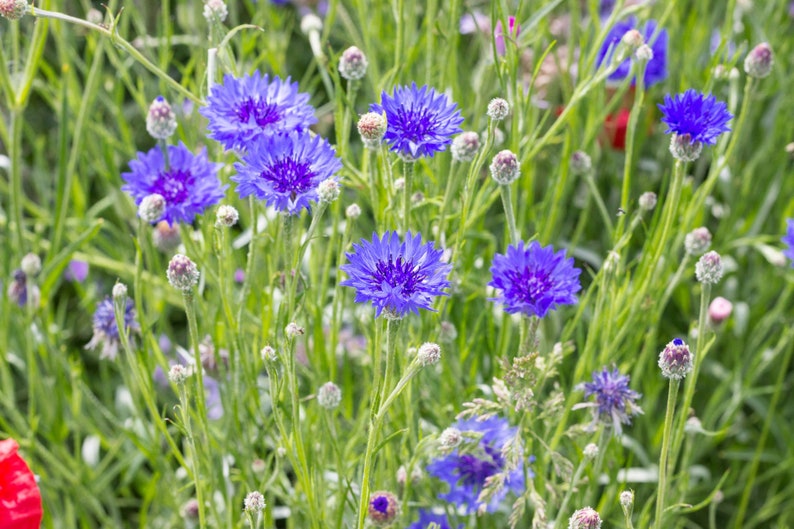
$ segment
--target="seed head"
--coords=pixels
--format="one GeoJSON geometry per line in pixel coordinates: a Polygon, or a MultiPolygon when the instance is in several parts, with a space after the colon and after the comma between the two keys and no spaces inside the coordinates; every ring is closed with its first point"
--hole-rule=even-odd
{"type": "Polygon", "coordinates": [[[439,345],[431,342],[426,342],[419,347],[417,354],[417,360],[424,366],[436,364],[440,360],[441,354],[441,349],[439,345]]]}
{"type": "Polygon", "coordinates": [[[569,520],[569,529],[600,529],[601,527],[602,521],[597,511],[596,511],[590,507],[585,507],[574,512],[574,513],[569,520]]]}
{"type": "Polygon", "coordinates": [[[387,130],[387,123],[383,114],[373,112],[369,112],[364,114],[360,117],[357,125],[358,131],[366,148],[376,149],[380,144],[387,130]]]}
{"type": "Polygon", "coordinates": [[[510,108],[509,103],[505,99],[499,98],[493,98],[489,103],[487,109],[487,113],[488,117],[494,121],[500,121],[506,118],[509,112],[510,108]]]}
{"type": "Polygon", "coordinates": [[[400,509],[399,501],[393,493],[386,491],[376,491],[370,495],[367,515],[370,521],[377,527],[385,527],[390,525],[395,521],[400,509]]]}
{"type": "Polygon", "coordinates": [[[138,215],[144,222],[153,223],[161,220],[166,210],[166,202],[163,196],[157,193],[153,193],[144,197],[141,201],[138,207],[138,215]]]}
{"type": "Polygon", "coordinates": [[[759,79],[767,77],[771,72],[774,61],[773,53],[769,44],[764,42],[757,45],[748,53],[744,63],[744,71],[751,77],[759,79]]]}
{"type": "Polygon", "coordinates": [[[216,214],[216,220],[215,227],[224,227],[228,228],[234,226],[239,221],[239,212],[233,206],[224,204],[218,207],[216,214]]]}
{"type": "Polygon", "coordinates": [[[439,435],[439,444],[442,450],[451,450],[459,446],[463,439],[461,431],[457,428],[453,427],[448,427],[439,435]]]}
{"type": "Polygon", "coordinates": [[[228,10],[224,0],[206,0],[203,11],[203,15],[208,22],[211,22],[216,19],[220,22],[224,22],[228,15],[228,10]]]}
{"type": "Polygon", "coordinates": [[[338,66],[340,74],[344,79],[351,80],[359,80],[365,76],[368,68],[368,61],[366,55],[358,47],[352,46],[345,50],[340,58],[338,66]]]}
{"type": "Polygon", "coordinates": [[[710,251],[702,256],[696,265],[695,270],[695,274],[698,281],[705,284],[716,284],[721,280],[724,271],[721,257],[716,251],[710,251]]]}
{"type": "Polygon", "coordinates": [[[332,382],[328,382],[319,388],[317,395],[317,400],[321,407],[330,410],[337,408],[341,402],[342,395],[341,390],[337,385],[332,382]]]}
{"type": "Polygon", "coordinates": [[[118,282],[114,286],[112,290],[112,296],[114,300],[120,300],[127,297],[128,291],[127,287],[124,283],[118,282]]]}
{"type": "Polygon", "coordinates": [[[357,219],[361,214],[361,208],[355,202],[346,208],[345,213],[346,217],[352,220],[357,219]]]}
{"type": "Polygon", "coordinates": [[[28,3],[24,0],[0,0],[0,15],[10,20],[18,20],[28,11],[28,3]]]}
{"type": "Polygon", "coordinates": [[[37,276],[41,270],[41,261],[40,257],[36,254],[32,253],[28,253],[21,259],[20,267],[24,274],[29,278],[37,276]]]}
{"type": "Polygon", "coordinates": [[[688,346],[681,338],[676,338],[669,342],[659,356],[658,363],[664,377],[673,380],[682,380],[693,369],[693,358],[688,346]]]}
{"type": "Polygon", "coordinates": [[[685,252],[689,255],[695,256],[703,254],[711,245],[712,237],[710,231],[705,227],[699,227],[686,235],[684,242],[685,252]]]}
{"type": "Polygon", "coordinates": [[[701,142],[693,141],[690,134],[678,134],[674,133],[671,138],[670,151],[674,158],[677,160],[685,162],[691,162],[697,160],[702,151],[703,145],[701,142]]]}
{"type": "Polygon", "coordinates": [[[170,284],[174,287],[184,291],[190,291],[198,282],[200,274],[194,262],[188,257],[182,254],[177,254],[170,260],[167,271],[167,277],[170,284]]]}
{"type": "Polygon", "coordinates": [[[570,162],[570,168],[573,174],[579,176],[587,174],[592,170],[592,162],[590,156],[586,153],[582,151],[576,151],[571,155],[570,162]]]}
{"type": "Polygon", "coordinates": [[[254,514],[259,513],[265,509],[266,505],[265,498],[259,491],[254,491],[247,494],[244,500],[244,510],[246,513],[250,513],[254,514]]]}
{"type": "Polygon", "coordinates": [[[177,126],[176,117],[168,101],[162,95],[154,99],[149,108],[146,119],[146,128],[148,133],[154,138],[159,140],[168,138],[174,134],[177,126]]]}
{"type": "Polygon", "coordinates": [[[340,196],[341,190],[339,183],[336,179],[330,178],[320,182],[318,189],[318,198],[320,203],[329,204],[334,201],[340,196]]]}
{"type": "Polygon", "coordinates": [[[475,156],[480,147],[480,141],[479,136],[476,132],[470,131],[466,131],[454,138],[450,148],[453,160],[460,162],[471,162],[475,156]]]}
{"type": "Polygon", "coordinates": [[[644,192],[639,198],[639,204],[640,208],[646,211],[650,211],[654,209],[656,205],[657,201],[657,197],[656,193],[652,192],[644,192]]]}
{"type": "Polygon", "coordinates": [[[509,185],[520,176],[520,165],[516,155],[511,150],[503,150],[495,155],[490,166],[491,176],[501,185],[509,185]]]}
{"type": "Polygon", "coordinates": [[[184,366],[180,364],[174,364],[169,370],[168,374],[168,378],[173,384],[179,385],[185,382],[189,375],[188,369],[184,366]]]}

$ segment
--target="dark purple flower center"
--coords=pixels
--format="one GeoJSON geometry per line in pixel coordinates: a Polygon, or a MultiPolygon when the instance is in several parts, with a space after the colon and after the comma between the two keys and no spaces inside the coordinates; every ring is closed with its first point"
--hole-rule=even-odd
{"type": "Polygon", "coordinates": [[[388,498],[384,496],[377,496],[372,500],[371,504],[373,509],[381,513],[385,514],[388,512],[389,502],[388,498]]]}
{"type": "Polygon", "coordinates": [[[289,193],[292,199],[314,187],[313,181],[316,176],[315,172],[313,172],[309,163],[296,160],[288,157],[280,159],[269,165],[260,173],[260,177],[271,183],[275,192],[284,194],[289,193]]]}
{"type": "Polygon", "coordinates": [[[401,136],[405,139],[412,142],[417,143],[424,141],[429,131],[434,125],[433,117],[425,107],[417,110],[404,110],[400,112],[401,136]]]}
{"type": "Polygon", "coordinates": [[[237,116],[242,123],[248,123],[252,118],[259,127],[265,127],[280,120],[281,116],[278,110],[278,105],[269,103],[250,97],[243,100],[237,110],[237,116]]]}
{"type": "Polygon", "coordinates": [[[393,289],[400,288],[403,295],[410,296],[416,291],[418,287],[426,277],[424,274],[419,273],[412,262],[405,261],[402,257],[398,257],[394,262],[391,258],[387,261],[378,261],[375,267],[374,282],[377,285],[381,285],[385,282],[393,289]]]}
{"type": "Polygon", "coordinates": [[[178,204],[184,203],[188,197],[191,189],[195,183],[195,178],[191,172],[178,169],[173,169],[161,172],[157,181],[152,189],[152,193],[160,194],[165,200],[167,205],[178,204]]]}
{"type": "Polygon", "coordinates": [[[523,271],[509,271],[507,275],[512,287],[513,294],[517,296],[520,300],[529,303],[535,303],[541,297],[551,290],[553,283],[548,272],[541,270],[532,270],[528,267],[524,267],[523,271]]]}
{"type": "Polygon", "coordinates": [[[481,459],[474,455],[470,454],[461,455],[458,460],[457,469],[461,481],[463,485],[478,488],[483,486],[487,478],[501,471],[503,464],[501,456],[497,450],[487,445],[483,448],[488,456],[486,459],[481,459]]]}

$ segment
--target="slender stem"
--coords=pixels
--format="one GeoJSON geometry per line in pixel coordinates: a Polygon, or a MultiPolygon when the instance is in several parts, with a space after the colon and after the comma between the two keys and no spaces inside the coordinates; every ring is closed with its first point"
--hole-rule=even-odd
{"type": "Polygon", "coordinates": [[[255,259],[255,248],[258,237],[258,215],[257,204],[253,195],[249,199],[249,204],[251,220],[251,228],[252,232],[248,247],[246,270],[242,288],[240,294],[237,318],[237,325],[241,327],[243,313],[246,301],[247,301],[251,286],[255,259]]]}
{"type": "Polygon", "coordinates": [[[659,475],[655,516],[655,526],[659,529],[663,527],[662,523],[666,490],[667,486],[667,477],[668,457],[670,450],[670,443],[673,424],[676,399],[679,387],[679,380],[675,379],[670,379],[664,427],[663,438],[658,471],[659,475]]]}
{"type": "MultiPolygon", "coordinates": [[[[327,208],[327,203],[320,201],[312,217],[310,225],[306,234],[306,239],[303,243],[299,245],[292,270],[292,275],[289,288],[288,297],[288,311],[287,318],[294,318],[295,301],[298,281],[299,281],[301,263],[304,255],[310,244],[315,232],[316,232],[323,214],[327,208]]],[[[288,244],[292,237],[288,232],[287,237],[288,244]]],[[[286,222],[292,222],[290,216],[286,222]]]]}
{"type": "MultiPolygon", "coordinates": [[[[199,527],[203,529],[207,527],[206,522],[206,508],[203,496],[203,488],[200,483],[200,470],[199,457],[192,427],[192,422],[190,417],[187,392],[186,388],[184,383],[178,385],[178,389],[183,426],[185,430],[188,443],[191,453],[191,463],[198,506],[199,522],[199,527]]],[[[200,388],[199,393],[203,395],[203,388],[200,388]]]]}
{"type": "MultiPolygon", "coordinates": [[[[621,195],[620,207],[628,210],[628,204],[631,187],[631,178],[633,166],[633,157],[635,142],[635,134],[640,113],[643,105],[645,93],[644,78],[647,62],[645,61],[639,61],[639,66],[636,76],[636,88],[635,95],[627,126],[625,158],[623,179],[621,195]]],[[[621,216],[615,233],[614,240],[616,241],[621,238],[625,225],[625,216],[621,216]]]]}
{"type": "Polygon", "coordinates": [[[570,482],[569,487],[561,503],[553,525],[554,528],[560,527],[560,523],[564,520],[565,513],[568,505],[573,494],[573,492],[586,466],[587,459],[583,457],[579,463],[570,482]]]}
{"type": "Polygon", "coordinates": [[[414,168],[415,162],[403,161],[404,188],[403,193],[403,233],[405,233],[409,230],[410,224],[411,199],[414,168]]]}
{"type": "Polygon", "coordinates": [[[442,246],[446,246],[446,237],[445,233],[446,227],[446,223],[445,219],[448,205],[451,200],[453,189],[457,183],[457,170],[459,166],[454,159],[451,164],[451,167],[448,175],[439,215],[439,223],[438,240],[441,241],[442,246]]]}
{"type": "Polygon", "coordinates": [[[516,244],[520,241],[520,237],[516,225],[515,215],[513,210],[511,193],[511,189],[509,185],[501,185],[500,188],[501,195],[509,230],[511,244],[516,244]]]}
{"type": "Polygon", "coordinates": [[[25,247],[22,205],[24,198],[22,187],[21,155],[22,149],[22,130],[23,122],[22,109],[13,109],[10,116],[11,124],[11,138],[9,147],[11,163],[10,171],[11,185],[11,196],[10,196],[12,215],[15,227],[14,233],[15,237],[15,245],[20,255],[26,254],[25,247]]]}
{"type": "Polygon", "coordinates": [[[183,296],[188,323],[190,338],[193,347],[194,359],[194,365],[196,377],[196,389],[197,393],[196,398],[198,406],[198,414],[201,419],[202,425],[206,427],[207,414],[203,376],[203,368],[200,353],[200,342],[196,315],[194,293],[192,289],[183,291],[183,296]]]}

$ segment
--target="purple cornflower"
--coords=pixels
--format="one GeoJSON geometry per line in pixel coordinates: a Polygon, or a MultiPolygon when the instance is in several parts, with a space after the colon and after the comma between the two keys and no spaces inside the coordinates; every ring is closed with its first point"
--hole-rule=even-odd
{"type": "MultiPolygon", "coordinates": [[[[458,421],[453,427],[458,429],[465,437],[467,432],[476,432],[482,435],[474,450],[465,452],[458,449],[431,462],[427,467],[427,471],[432,475],[449,484],[450,490],[447,494],[440,494],[439,498],[454,504],[468,513],[472,513],[484,507],[489,511],[494,511],[510,489],[519,495],[525,490],[523,460],[519,457],[519,464],[514,469],[506,469],[506,462],[502,451],[506,444],[515,438],[518,428],[510,427],[507,420],[493,416],[481,421],[476,418],[458,421]],[[497,474],[503,473],[508,470],[503,487],[493,495],[487,505],[479,504],[478,498],[484,487],[488,478],[497,474]]],[[[535,477],[530,470],[528,476],[535,477]]]]}
{"type": "MultiPolygon", "coordinates": [[[[434,523],[438,525],[438,529],[451,529],[448,519],[446,514],[437,514],[430,510],[423,509],[419,509],[419,519],[408,526],[408,529],[427,529],[430,524],[434,523]]],[[[459,524],[458,529],[462,528],[464,524],[459,524]]]]}
{"type": "Polygon", "coordinates": [[[190,223],[207,208],[216,204],[224,197],[224,191],[227,186],[222,185],[216,174],[221,165],[209,162],[205,147],[198,154],[194,154],[181,142],[177,145],[168,145],[167,150],[169,163],[167,168],[160,146],[156,146],[145,153],[139,152],[136,159],[129,161],[130,172],[122,173],[122,177],[126,183],[121,189],[131,195],[137,206],[147,195],[160,194],[166,200],[166,208],[162,219],[172,225],[177,222],[190,223]]]}
{"type": "Polygon", "coordinates": [[[381,238],[374,232],[371,241],[364,239],[358,244],[353,245],[354,252],[345,254],[350,264],[341,265],[340,269],[348,274],[349,278],[339,284],[356,288],[355,303],[371,301],[376,310],[376,318],[385,310],[389,318],[401,318],[410,312],[419,313],[419,308],[431,310],[434,296],[447,295],[443,290],[451,285],[447,278],[452,266],[441,261],[443,250],[434,248],[432,241],[423,245],[420,233],[415,236],[409,231],[402,242],[397,232],[386,232],[381,238]]]}
{"type": "Polygon", "coordinates": [[[64,272],[64,278],[66,281],[82,283],[87,277],[89,269],[89,265],[87,262],[79,260],[71,260],[64,272]]]}
{"type": "Polygon", "coordinates": [[[25,307],[30,299],[31,306],[38,307],[40,300],[40,289],[34,284],[28,284],[28,276],[20,269],[14,270],[13,280],[9,283],[7,293],[10,299],[16,303],[21,307],[25,307]]]}
{"type": "Polygon", "coordinates": [[[788,246],[788,247],[783,253],[786,257],[792,261],[792,267],[794,267],[794,219],[787,219],[787,228],[786,235],[780,240],[788,246]]]}
{"type": "Polygon", "coordinates": [[[370,111],[378,113],[385,113],[388,125],[384,140],[391,145],[391,150],[396,152],[404,158],[411,160],[422,157],[432,157],[436,152],[445,150],[447,145],[451,143],[452,137],[462,131],[459,125],[464,122],[456,103],[451,103],[445,94],[438,93],[435,89],[425,86],[418,88],[415,82],[410,87],[398,86],[394,88],[393,95],[389,95],[384,91],[381,95],[381,104],[371,104],[370,111]]]}
{"type": "Polygon", "coordinates": [[[731,130],[726,124],[733,118],[724,102],[719,101],[712,95],[705,95],[693,89],[689,89],[685,92],[674,96],[666,95],[663,104],[657,105],[664,115],[661,121],[669,126],[665,133],[684,137],[688,137],[690,143],[697,143],[715,145],[718,135],[731,130]]]}
{"type": "Polygon", "coordinates": [[[489,300],[502,304],[507,313],[521,313],[527,316],[543,317],[551,310],[555,310],[557,305],[577,303],[575,293],[581,289],[579,278],[581,270],[573,266],[573,258],[566,259],[564,250],[555,253],[551,245],[543,247],[535,240],[526,245],[520,241],[517,246],[512,245],[508,246],[506,255],[495,254],[491,270],[493,278],[488,285],[500,290],[501,294],[489,300]]]}
{"type": "MultiPolygon", "coordinates": [[[[653,56],[647,63],[644,76],[644,84],[648,86],[663,81],[667,76],[667,58],[668,36],[667,31],[663,29],[657,29],[657,22],[653,20],[647,21],[643,27],[639,28],[636,17],[631,17],[626,20],[615,24],[607,35],[599,51],[597,58],[597,66],[601,66],[605,62],[609,63],[617,49],[621,44],[622,37],[630,30],[638,29],[646,42],[651,48],[653,56]]],[[[607,79],[618,82],[623,80],[631,73],[631,58],[627,57],[607,79]]],[[[632,79],[634,85],[637,79],[632,79]]]]}
{"type": "MultiPolygon", "coordinates": [[[[101,301],[97,306],[93,316],[93,336],[84,348],[93,350],[102,344],[102,350],[100,354],[100,359],[115,360],[121,343],[114,310],[114,301],[109,297],[101,301]]],[[[140,332],[140,327],[136,319],[136,314],[132,300],[126,299],[124,322],[125,328],[137,333],[140,332]]]]}
{"type": "Polygon", "coordinates": [[[327,179],[337,180],[333,175],[343,166],[329,143],[319,136],[311,137],[308,132],[294,132],[288,135],[265,136],[250,145],[242,160],[234,166],[238,173],[230,179],[237,183],[237,192],[241,198],[252,195],[278,210],[292,215],[300,213],[301,209],[311,210],[310,203],[318,201],[318,184],[327,179]]]}
{"type": "Polygon", "coordinates": [[[630,424],[632,416],[643,413],[641,407],[635,402],[642,396],[629,388],[630,377],[626,375],[621,375],[616,367],[611,371],[605,367],[600,371],[593,372],[593,382],[584,383],[579,387],[584,390],[584,398],[595,397],[594,402],[576,404],[572,409],[593,408],[594,423],[602,423],[606,426],[613,426],[616,435],[620,435],[622,431],[621,424],[630,424]]]}
{"type": "Polygon", "coordinates": [[[200,113],[208,119],[209,137],[221,143],[227,149],[247,149],[251,142],[263,136],[302,130],[317,122],[313,107],[308,103],[310,95],[298,92],[298,82],[290,83],[290,77],[283,81],[275,75],[271,80],[267,73],[263,76],[257,71],[252,75],[236,78],[229,74],[225,75],[222,84],[214,85],[207,100],[207,106],[200,109],[200,113]]]}
{"type": "MultiPolygon", "coordinates": [[[[504,56],[506,52],[506,48],[505,39],[502,21],[498,20],[495,27],[494,36],[496,49],[499,56],[504,56]]],[[[514,39],[518,37],[520,31],[520,27],[517,22],[515,16],[509,16],[507,21],[508,23],[508,39],[514,39]]]]}

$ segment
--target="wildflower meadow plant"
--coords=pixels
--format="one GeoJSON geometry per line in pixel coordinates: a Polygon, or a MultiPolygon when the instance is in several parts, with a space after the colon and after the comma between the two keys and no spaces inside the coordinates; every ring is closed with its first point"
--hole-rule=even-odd
{"type": "Polygon", "coordinates": [[[668,125],[667,134],[673,133],[670,149],[675,158],[684,161],[693,161],[698,158],[703,145],[714,145],[721,134],[731,131],[728,125],[733,116],[728,110],[725,103],[717,100],[715,96],[702,94],[693,89],[689,89],[683,93],[674,96],[666,95],[663,103],[658,106],[663,114],[662,122],[668,125]]]}

